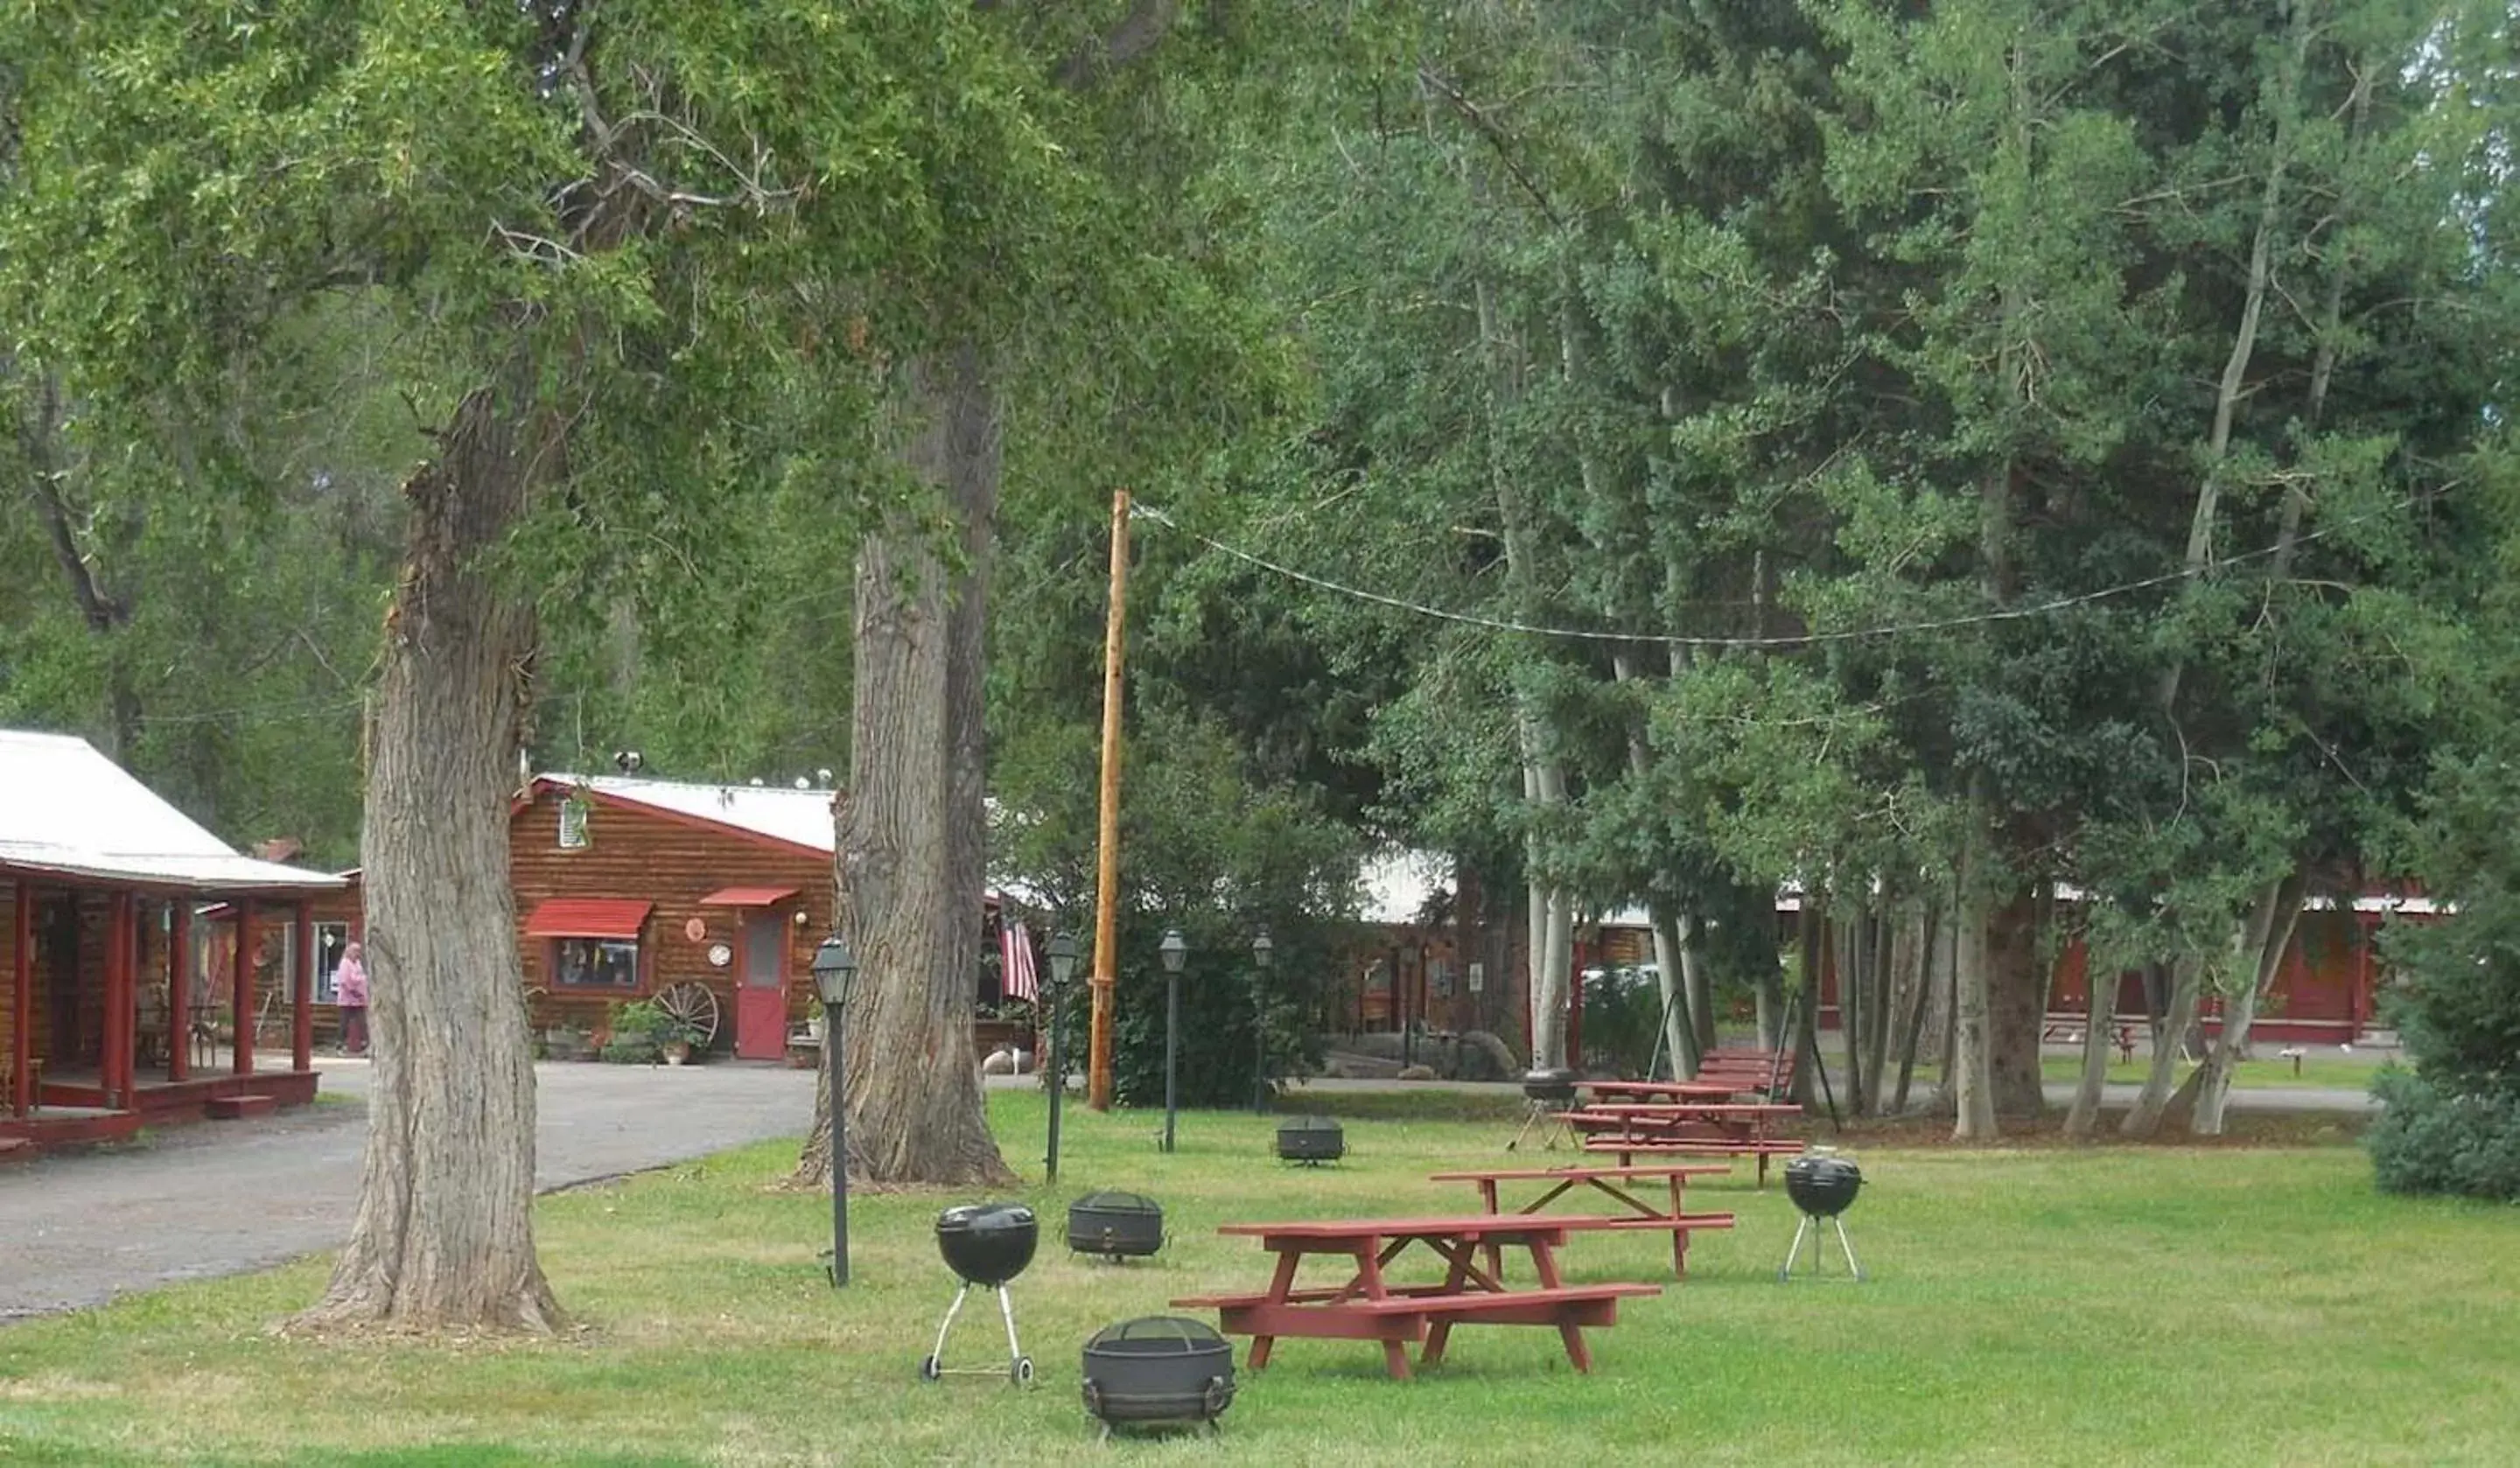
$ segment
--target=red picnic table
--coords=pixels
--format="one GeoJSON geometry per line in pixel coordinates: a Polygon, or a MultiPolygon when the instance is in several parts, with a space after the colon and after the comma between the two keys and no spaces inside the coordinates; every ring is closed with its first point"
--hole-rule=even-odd
{"type": "Polygon", "coordinates": [[[1586,1134],[1585,1151],[1615,1154],[1622,1166],[1641,1155],[1755,1155],[1759,1160],[1758,1183],[1764,1187],[1771,1156],[1797,1153],[1806,1145],[1801,1138],[1770,1135],[1768,1128],[1773,1119],[1801,1115],[1801,1107],[1767,1103],[1610,1105],[1581,1108],[1566,1113],[1567,1124],[1586,1134]]]}
{"type": "MultiPolygon", "coordinates": [[[[1702,1163],[1533,1169],[1473,1169],[1430,1175],[1431,1180],[1475,1182],[1488,1213],[1502,1214],[1499,1183],[1532,1181],[1553,1184],[1515,1211],[1522,1216],[1534,1215],[1579,1186],[1606,1195],[1631,1211],[1612,1215],[1550,1215],[1574,1228],[1612,1230],[1668,1230],[1673,1236],[1673,1273],[1685,1278],[1688,1234],[1696,1228],[1732,1228],[1736,1221],[1732,1213],[1688,1214],[1684,1206],[1684,1185],[1688,1177],[1728,1175],[1731,1165],[1702,1163]],[[1667,1212],[1631,1190],[1632,1183],[1666,1182],[1670,1201],[1667,1212]]],[[[1488,1246],[1490,1272],[1502,1275],[1500,1251],[1488,1246]]]]}
{"type": "Polygon", "coordinates": [[[1554,1252],[1567,1241],[1574,1220],[1490,1214],[1469,1217],[1236,1223],[1220,1226],[1222,1234],[1254,1237],[1278,1259],[1272,1281],[1264,1293],[1175,1298],[1174,1307],[1219,1310],[1221,1330],[1254,1337],[1248,1366],[1263,1369],[1279,1337],[1378,1340],[1391,1377],[1409,1379],[1406,1344],[1423,1341],[1420,1364],[1440,1363],[1452,1327],[1462,1324],[1554,1325],[1575,1369],[1588,1372],[1592,1360],[1581,1328],[1615,1324],[1618,1299],[1659,1295],[1659,1284],[1630,1283],[1567,1286],[1558,1272],[1554,1252]],[[1476,1258],[1482,1248],[1526,1247],[1541,1287],[1511,1290],[1476,1258]],[[1395,1285],[1385,1280],[1384,1268],[1414,1244],[1445,1260],[1445,1276],[1437,1283],[1395,1285]],[[1308,1255],[1343,1256],[1355,1262],[1353,1277],[1333,1288],[1294,1288],[1301,1262],[1308,1255]]]}
{"type": "Polygon", "coordinates": [[[1581,1083],[1590,1092],[1596,1105],[1625,1102],[1697,1102],[1715,1104],[1729,1102],[1740,1090],[1733,1085],[1723,1081],[1663,1082],[1592,1080],[1581,1083]]]}

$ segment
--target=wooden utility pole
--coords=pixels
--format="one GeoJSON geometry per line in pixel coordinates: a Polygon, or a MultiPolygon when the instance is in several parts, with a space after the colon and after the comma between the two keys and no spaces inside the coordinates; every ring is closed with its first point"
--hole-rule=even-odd
{"type": "Polygon", "coordinates": [[[1111,1040],[1116,973],[1118,880],[1118,810],[1126,577],[1129,556],[1129,494],[1124,488],[1115,492],[1112,512],[1102,741],[1096,942],[1090,982],[1091,1023],[1088,1103],[1093,1110],[1107,1110],[1113,1098],[1111,1040]]]}

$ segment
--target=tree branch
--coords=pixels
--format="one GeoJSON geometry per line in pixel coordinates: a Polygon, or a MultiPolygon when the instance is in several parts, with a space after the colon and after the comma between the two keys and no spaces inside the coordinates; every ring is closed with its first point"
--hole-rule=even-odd
{"type": "Polygon", "coordinates": [[[107,632],[128,620],[128,607],[103,590],[79,546],[68,506],[59,490],[63,471],[52,449],[58,440],[61,411],[58,382],[46,374],[37,385],[33,420],[19,421],[20,445],[29,467],[28,493],[45,527],[47,539],[84,619],[94,632],[107,632]]]}
{"type": "Polygon", "coordinates": [[[1421,67],[1418,73],[1422,82],[1439,93],[1465,121],[1489,143],[1511,178],[1533,200],[1544,217],[1554,227],[1563,228],[1565,222],[1537,182],[1515,159],[1502,127],[1449,80],[1429,67],[1421,67]]]}

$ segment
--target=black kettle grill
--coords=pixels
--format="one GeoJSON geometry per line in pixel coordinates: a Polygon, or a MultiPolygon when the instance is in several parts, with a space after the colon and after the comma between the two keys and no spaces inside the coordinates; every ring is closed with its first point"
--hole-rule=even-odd
{"type": "Polygon", "coordinates": [[[941,1365],[945,1340],[968,1291],[975,1287],[995,1290],[1006,1326],[1010,1357],[1007,1374],[1018,1386],[1031,1383],[1034,1363],[1020,1350],[1007,1284],[1031,1264],[1038,1243],[1038,1222],[1032,1209],[1014,1202],[962,1205],[940,1213],[935,1227],[940,1254],[962,1281],[938,1330],[934,1351],[921,1362],[922,1378],[932,1382],[947,1374],[995,1375],[998,1368],[952,1370],[941,1365]]]}
{"type": "Polygon", "coordinates": [[[1823,1221],[1834,1227],[1854,1279],[1861,1282],[1865,1277],[1843,1224],[1842,1214],[1855,1200],[1863,1182],[1862,1173],[1854,1162],[1825,1149],[1815,1149],[1789,1161],[1783,1169],[1787,1193],[1802,1214],[1788,1257],[1779,1272],[1779,1280],[1789,1279],[1807,1234],[1813,1243],[1813,1273],[1821,1272],[1823,1251],[1820,1228],[1823,1221]]]}
{"type": "Polygon", "coordinates": [[[1578,1082],[1574,1070],[1562,1067],[1530,1069],[1521,1079],[1521,1089],[1526,1104],[1523,1124],[1505,1150],[1514,1151],[1536,1127],[1542,1128],[1544,1148],[1553,1149],[1562,1134],[1572,1144],[1573,1135],[1563,1117],[1577,1095],[1578,1082]]]}

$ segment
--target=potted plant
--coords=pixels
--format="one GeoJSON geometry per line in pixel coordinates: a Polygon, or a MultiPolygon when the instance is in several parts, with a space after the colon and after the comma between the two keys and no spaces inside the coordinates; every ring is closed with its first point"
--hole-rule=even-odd
{"type": "Polygon", "coordinates": [[[654,1063],[665,1057],[665,1045],[680,1028],[673,1018],[649,1000],[614,1005],[609,1017],[608,1034],[602,1047],[603,1059],[617,1063],[654,1063]]]}

